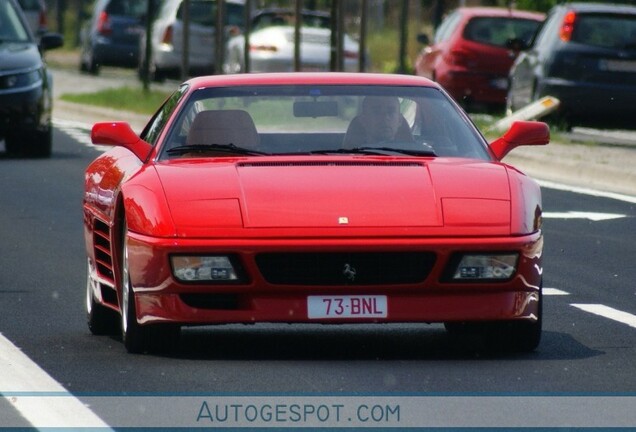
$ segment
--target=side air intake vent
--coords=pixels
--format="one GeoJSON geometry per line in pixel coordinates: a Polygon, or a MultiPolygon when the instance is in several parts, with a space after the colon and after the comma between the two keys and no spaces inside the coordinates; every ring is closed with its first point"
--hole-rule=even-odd
{"type": "Polygon", "coordinates": [[[93,232],[93,236],[94,250],[97,270],[99,275],[114,285],[114,273],[113,262],[111,252],[110,227],[102,221],[96,220],[93,232]]]}

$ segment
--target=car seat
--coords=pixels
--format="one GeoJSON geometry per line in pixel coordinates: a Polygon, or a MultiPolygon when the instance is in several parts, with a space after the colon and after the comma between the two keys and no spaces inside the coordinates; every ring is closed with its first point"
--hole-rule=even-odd
{"type": "Polygon", "coordinates": [[[214,144],[227,145],[232,144],[238,147],[254,150],[258,147],[260,139],[252,118],[245,110],[206,110],[198,113],[194,119],[187,136],[186,145],[199,145],[214,144]]]}

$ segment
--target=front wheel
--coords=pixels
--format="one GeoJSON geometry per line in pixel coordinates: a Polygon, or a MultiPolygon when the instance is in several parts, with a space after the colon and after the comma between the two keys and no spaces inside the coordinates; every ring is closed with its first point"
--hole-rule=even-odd
{"type": "Polygon", "coordinates": [[[451,334],[461,336],[478,336],[488,350],[511,352],[532,352],[537,348],[540,342],[542,333],[542,320],[543,298],[541,287],[538,292],[537,305],[537,315],[534,320],[519,320],[476,322],[450,322],[444,323],[446,330],[451,334]]]}
{"type": "Polygon", "coordinates": [[[121,268],[122,275],[121,279],[122,283],[120,297],[121,319],[121,326],[122,338],[124,345],[129,353],[158,352],[168,352],[177,348],[180,335],[180,326],[171,324],[160,324],[140,325],[137,320],[135,297],[134,291],[130,280],[128,256],[127,235],[127,229],[124,224],[122,243],[122,263],[121,268]]]}
{"type": "Polygon", "coordinates": [[[87,324],[92,334],[97,335],[109,335],[117,333],[117,321],[115,312],[105,307],[96,301],[94,295],[94,280],[91,276],[93,269],[89,262],[87,266],[86,296],[87,324]]]}
{"type": "Polygon", "coordinates": [[[24,156],[32,158],[47,158],[51,157],[52,151],[52,128],[49,124],[44,130],[15,131],[9,134],[5,138],[5,147],[8,154],[15,156],[24,156]]]}

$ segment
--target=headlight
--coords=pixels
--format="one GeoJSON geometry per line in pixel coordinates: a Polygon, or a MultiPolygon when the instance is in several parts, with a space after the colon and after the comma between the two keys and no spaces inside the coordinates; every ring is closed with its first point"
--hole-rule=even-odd
{"type": "Polygon", "coordinates": [[[506,254],[466,254],[462,256],[453,272],[452,280],[457,281],[494,280],[506,280],[511,278],[514,274],[516,270],[518,258],[518,254],[514,253],[506,254]]]}
{"type": "Polygon", "coordinates": [[[34,84],[38,83],[42,80],[41,71],[40,69],[37,69],[26,72],[22,72],[4,75],[0,77],[0,90],[8,90],[15,89],[32,86],[34,84]]]}
{"type": "Polygon", "coordinates": [[[235,282],[240,281],[239,272],[229,256],[172,256],[171,259],[172,268],[174,277],[180,281],[185,282],[235,282]]]}

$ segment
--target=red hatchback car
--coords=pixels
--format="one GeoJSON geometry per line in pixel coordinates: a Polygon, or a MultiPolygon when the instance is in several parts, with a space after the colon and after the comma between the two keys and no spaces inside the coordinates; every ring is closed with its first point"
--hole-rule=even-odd
{"type": "Polygon", "coordinates": [[[427,45],[421,52],[415,63],[416,74],[437,81],[458,101],[467,106],[475,104],[498,107],[502,107],[505,103],[508,83],[508,73],[518,52],[529,44],[545,16],[541,13],[514,10],[502,8],[467,7],[457,9],[447,16],[437,30],[430,46],[427,36],[421,33],[418,37],[418,41],[427,45]]]}

